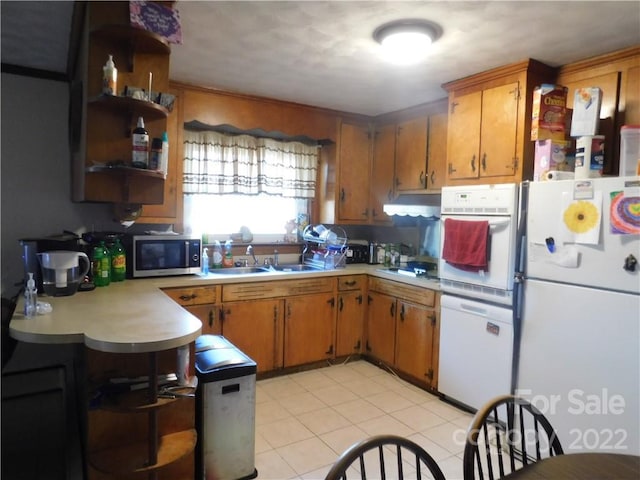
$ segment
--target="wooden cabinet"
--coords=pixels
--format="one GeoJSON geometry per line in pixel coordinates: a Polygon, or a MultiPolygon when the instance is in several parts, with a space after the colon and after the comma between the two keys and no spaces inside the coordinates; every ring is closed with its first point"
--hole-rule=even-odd
{"type": "Polygon", "coordinates": [[[514,182],[532,178],[533,166],[533,144],[530,140],[532,97],[534,87],[543,83],[553,83],[556,70],[534,60],[527,60],[442,85],[449,93],[449,108],[447,136],[447,184],[497,183],[514,182]]]}
{"type": "Polygon", "coordinates": [[[285,367],[295,366],[335,357],[335,278],[306,278],[297,280],[268,281],[222,285],[222,334],[255,360],[258,364],[258,371],[263,372],[285,367]]]}
{"type": "Polygon", "coordinates": [[[426,188],[430,191],[434,190],[438,191],[445,185],[446,177],[447,127],[448,129],[448,116],[446,111],[443,113],[430,115],[428,126],[427,161],[427,169],[426,188]]]}
{"type": "Polygon", "coordinates": [[[202,321],[202,334],[209,334],[220,335],[222,332],[219,312],[218,312],[221,295],[221,287],[218,285],[211,285],[202,287],[168,288],[162,291],[202,321]]]}
{"type": "Polygon", "coordinates": [[[636,46],[630,48],[588,59],[561,67],[558,72],[557,83],[568,88],[567,108],[572,108],[575,90],[584,87],[600,87],[602,91],[602,100],[598,133],[605,136],[605,161],[603,172],[608,175],[619,175],[619,165],[620,129],[625,124],[640,124],[640,47],[636,46]]]}
{"type": "Polygon", "coordinates": [[[272,371],[282,367],[282,351],[280,347],[282,340],[284,300],[280,299],[263,299],[240,302],[226,302],[221,308],[221,334],[256,362],[258,372],[272,371]]]}
{"type": "Polygon", "coordinates": [[[396,192],[410,191],[426,188],[426,180],[428,117],[422,116],[417,118],[405,121],[398,124],[396,128],[395,182],[396,184],[396,192]]]}
{"type": "Polygon", "coordinates": [[[371,356],[389,365],[393,365],[395,360],[395,320],[396,298],[385,294],[372,291],[371,286],[368,295],[368,316],[367,327],[366,354],[371,356]]]}
{"type": "Polygon", "coordinates": [[[370,199],[370,224],[378,224],[387,225],[392,223],[391,218],[383,212],[383,205],[392,201],[395,197],[394,190],[394,167],[396,136],[396,130],[395,125],[376,126],[374,134],[373,151],[370,176],[371,180],[370,199]]]}
{"type": "Polygon", "coordinates": [[[375,278],[369,280],[369,306],[367,340],[367,353],[389,365],[418,382],[432,389],[437,388],[437,365],[439,334],[439,301],[437,292],[396,282],[375,278]]]}
{"type": "Polygon", "coordinates": [[[87,39],[79,69],[80,75],[72,89],[71,129],[73,165],[73,201],[107,202],[129,204],[159,204],[163,202],[165,182],[162,173],[131,167],[131,131],[135,128],[138,116],[143,117],[150,138],[159,137],[167,130],[168,109],[157,103],[118,95],[102,95],[102,67],[111,53],[118,70],[117,92],[121,94],[126,86],[148,89],[149,75],[153,76],[152,91],[168,93],[170,47],[167,41],[154,33],[131,27],[129,19],[129,5],[125,2],[92,2],[87,9],[87,39]]]}
{"type": "Polygon", "coordinates": [[[174,107],[167,120],[167,129],[169,141],[169,155],[167,175],[164,182],[163,203],[156,205],[143,205],[141,216],[137,219],[137,223],[154,224],[174,224],[175,231],[181,231],[183,222],[183,206],[182,169],[184,152],[183,143],[183,110],[182,106],[183,96],[181,89],[169,87],[169,93],[175,96],[174,107]]]}
{"type": "Polygon", "coordinates": [[[366,311],[366,275],[351,275],[338,277],[338,284],[336,332],[336,356],[338,357],[361,353],[366,311]]]}
{"type": "Polygon", "coordinates": [[[371,154],[369,125],[344,122],[341,123],[338,151],[338,182],[337,186],[338,202],[337,210],[338,214],[338,221],[344,223],[368,223],[370,214],[369,205],[369,175],[371,154]]]}
{"type": "Polygon", "coordinates": [[[285,302],[284,361],[284,366],[289,367],[331,358],[335,356],[334,340],[335,336],[335,297],[332,291],[331,292],[287,298],[285,302]]]}

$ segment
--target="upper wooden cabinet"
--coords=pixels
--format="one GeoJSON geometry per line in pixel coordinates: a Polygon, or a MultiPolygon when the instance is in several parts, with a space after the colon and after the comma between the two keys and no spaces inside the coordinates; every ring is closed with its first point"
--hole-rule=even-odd
{"type": "Polygon", "coordinates": [[[121,96],[102,96],[102,68],[111,54],[118,69],[117,93],[121,94],[126,86],[148,89],[150,74],[153,79],[152,88],[154,92],[168,92],[168,83],[170,48],[165,39],[153,33],[131,27],[129,21],[129,2],[90,2],[87,6],[86,28],[78,71],[79,75],[72,89],[72,153],[74,161],[73,196],[74,201],[85,201],[142,204],[159,204],[163,203],[165,182],[163,175],[158,172],[131,167],[131,132],[135,127],[139,116],[143,117],[150,138],[160,137],[167,128],[168,110],[157,103],[121,96]]]}
{"type": "Polygon", "coordinates": [[[446,112],[435,114],[429,116],[428,129],[427,156],[427,171],[426,186],[427,190],[439,190],[445,185],[446,177],[447,130],[448,128],[448,116],[446,112]]]}
{"type": "Polygon", "coordinates": [[[342,121],[338,146],[338,156],[337,211],[338,222],[367,223],[370,217],[369,198],[371,149],[369,124],[362,124],[350,123],[342,121]]]}
{"type": "Polygon", "coordinates": [[[374,130],[373,153],[371,167],[370,205],[371,213],[370,219],[372,224],[380,224],[385,225],[393,223],[391,218],[383,212],[383,205],[393,200],[394,196],[394,165],[396,138],[396,129],[395,125],[386,125],[384,126],[376,126],[374,130]]]}
{"type": "Polygon", "coordinates": [[[530,133],[533,89],[542,83],[554,83],[556,70],[533,59],[496,69],[442,85],[449,93],[449,110],[447,138],[447,184],[492,183],[518,182],[532,177],[534,144],[530,140],[530,133]]]}
{"type": "Polygon", "coordinates": [[[167,176],[164,182],[164,188],[163,203],[155,205],[143,205],[141,216],[136,220],[140,223],[147,223],[174,224],[178,231],[182,230],[183,216],[182,174],[183,156],[183,124],[182,107],[183,95],[181,90],[170,87],[168,92],[176,97],[173,110],[168,118],[167,129],[169,140],[169,156],[167,176]]]}
{"type": "Polygon", "coordinates": [[[426,179],[428,118],[425,115],[417,118],[405,121],[397,124],[396,131],[395,180],[396,188],[396,192],[417,190],[426,188],[426,179]]]}
{"type": "Polygon", "coordinates": [[[556,83],[568,87],[567,108],[573,108],[574,93],[576,89],[584,87],[598,87],[602,89],[602,103],[600,113],[599,134],[605,135],[605,162],[603,173],[610,175],[617,175],[619,171],[620,128],[626,124],[640,124],[640,47],[638,46],[603,55],[560,67],[556,83]]]}

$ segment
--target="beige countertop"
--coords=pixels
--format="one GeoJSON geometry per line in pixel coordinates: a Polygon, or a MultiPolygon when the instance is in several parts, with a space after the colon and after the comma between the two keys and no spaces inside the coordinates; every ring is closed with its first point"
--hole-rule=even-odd
{"type": "Polygon", "coordinates": [[[40,296],[39,300],[51,303],[53,309],[51,313],[27,319],[22,314],[22,302],[18,306],[9,326],[11,336],[19,341],[50,344],[69,343],[84,343],[87,347],[101,351],[115,353],[140,353],[165,350],[187,344],[195,340],[201,334],[201,322],[162,292],[161,288],[195,286],[277,280],[283,279],[365,274],[439,291],[439,282],[432,280],[402,276],[395,273],[381,271],[381,265],[366,265],[362,264],[334,270],[292,273],[276,272],[239,275],[214,274],[127,280],[66,297],[54,297],[40,296]]]}

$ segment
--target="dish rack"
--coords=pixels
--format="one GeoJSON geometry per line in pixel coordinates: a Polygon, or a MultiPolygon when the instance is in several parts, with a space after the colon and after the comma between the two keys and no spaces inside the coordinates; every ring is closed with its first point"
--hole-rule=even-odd
{"type": "Polygon", "coordinates": [[[303,232],[303,239],[305,246],[302,255],[303,263],[318,269],[329,270],[337,268],[342,268],[346,266],[347,239],[346,232],[340,227],[335,226],[330,229],[321,224],[317,225],[308,225],[303,232]]]}

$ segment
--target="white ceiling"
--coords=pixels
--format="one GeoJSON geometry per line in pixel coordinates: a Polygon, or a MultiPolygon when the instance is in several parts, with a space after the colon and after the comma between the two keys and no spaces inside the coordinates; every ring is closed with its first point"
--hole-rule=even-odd
{"type": "MultiPolygon", "coordinates": [[[[174,3],[181,16],[183,44],[172,46],[170,79],[177,81],[370,115],[377,115],[445,97],[440,84],[495,67],[529,58],[557,66],[634,45],[640,45],[640,1],[410,1],[290,1],[278,2],[256,1],[182,1],[174,3]],[[426,18],[441,25],[444,35],[434,44],[428,59],[420,65],[399,67],[384,62],[379,53],[379,46],[372,38],[373,29],[384,23],[401,18],[426,18]]],[[[60,30],[69,14],[69,2],[2,2],[0,6],[2,21],[2,62],[55,70],[55,61],[64,72],[67,59],[59,57],[58,46],[68,40],[60,30]],[[58,13],[61,21],[52,21],[58,13]]]]}

